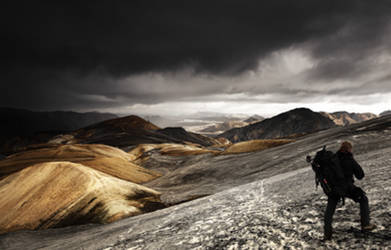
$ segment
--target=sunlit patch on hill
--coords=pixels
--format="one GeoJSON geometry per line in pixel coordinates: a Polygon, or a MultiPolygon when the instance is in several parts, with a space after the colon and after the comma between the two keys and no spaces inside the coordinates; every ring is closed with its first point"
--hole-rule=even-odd
{"type": "Polygon", "coordinates": [[[285,139],[268,139],[264,140],[253,140],[236,143],[228,147],[222,154],[230,154],[241,153],[258,151],[263,150],[274,147],[286,144],[294,141],[295,140],[285,139]]]}
{"type": "Polygon", "coordinates": [[[185,144],[187,145],[182,144],[168,143],[164,143],[162,144],[143,144],[139,145],[135,148],[130,151],[129,150],[129,154],[133,156],[135,160],[138,159],[138,160],[143,158],[148,157],[148,152],[157,151],[163,155],[178,156],[194,155],[210,153],[216,154],[220,151],[207,149],[194,144],[185,144]]]}
{"type": "Polygon", "coordinates": [[[8,176],[0,181],[0,224],[0,233],[8,232],[23,229],[38,229],[88,223],[109,223],[127,217],[164,207],[160,202],[160,193],[146,187],[119,179],[83,165],[69,162],[50,162],[31,166],[8,176]]]}
{"type": "Polygon", "coordinates": [[[79,163],[94,169],[121,179],[137,183],[144,183],[160,176],[158,173],[145,169],[130,161],[135,158],[133,156],[117,148],[104,145],[94,144],[74,144],[72,145],[65,145],[28,151],[15,154],[8,157],[0,162],[0,176],[4,177],[12,173],[38,163],[60,161],[67,161],[75,163],[79,163]]]}

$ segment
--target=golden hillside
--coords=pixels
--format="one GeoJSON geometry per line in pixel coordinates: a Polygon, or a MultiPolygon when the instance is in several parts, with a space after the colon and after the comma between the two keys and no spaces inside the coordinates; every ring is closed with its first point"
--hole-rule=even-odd
{"type": "Polygon", "coordinates": [[[34,165],[16,173],[9,175],[0,181],[0,233],[8,232],[23,229],[40,229],[87,223],[107,223],[126,217],[139,214],[145,211],[150,211],[163,206],[159,200],[160,193],[146,187],[116,178],[79,164],[68,162],[51,162],[34,165]]]}
{"type": "Polygon", "coordinates": [[[228,154],[241,153],[258,151],[277,146],[289,143],[294,141],[295,140],[283,139],[266,139],[264,140],[253,140],[236,143],[228,147],[222,154],[228,154]]]}
{"type": "Polygon", "coordinates": [[[5,176],[18,171],[35,164],[39,163],[61,161],[67,161],[75,163],[79,163],[121,179],[137,183],[144,183],[160,176],[158,173],[145,169],[130,161],[135,157],[117,148],[98,144],[74,144],[72,145],[63,145],[55,147],[45,148],[22,152],[10,156],[0,162],[0,177],[4,178],[5,176]]]}

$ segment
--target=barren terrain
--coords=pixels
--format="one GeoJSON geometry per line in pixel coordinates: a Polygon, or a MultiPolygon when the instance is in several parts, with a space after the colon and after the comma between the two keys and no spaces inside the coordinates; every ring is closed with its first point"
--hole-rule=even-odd
{"type": "Polygon", "coordinates": [[[192,197],[210,194],[209,196],[150,213],[126,219],[107,225],[88,225],[31,232],[27,231],[11,233],[0,236],[0,248],[13,249],[29,248],[66,249],[226,249],[280,248],[287,247],[315,249],[322,247],[334,248],[379,249],[387,249],[390,241],[391,211],[389,207],[391,194],[391,159],[391,115],[344,128],[336,128],[310,135],[292,143],[258,152],[218,156],[206,155],[178,157],[157,154],[149,161],[149,168],[154,169],[160,167],[170,171],[166,175],[147,184],[164,193],[166,201],[178,202],[188,200],[192,197]],[[345,206],[338,208],[334,220],[335,235],[333,241],[325,243],[321,241],[323,212],[326,205],[326,198],[320,190],[315,190],[314,174],[305,161],[305,155],[314,153],[326,144],[334,151],[343,140],[353,141],[356,160],[361,163],[366,174],[365,179],[356,183],[367,192],[370,203],[372,222],[378,225],[378,229],[372,233],[364,235],[350,228],[359,228],[359,212],[358,205],[348,199],[345,206]]]}

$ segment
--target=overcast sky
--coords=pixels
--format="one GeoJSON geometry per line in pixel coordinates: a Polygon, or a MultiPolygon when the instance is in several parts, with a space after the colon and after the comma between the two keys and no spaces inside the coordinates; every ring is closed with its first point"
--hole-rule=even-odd
{"type": "Polygon", "coordinates": [[[128,1],[39,1],[18,1],[4,6],[0,9],[2,30],[0,106],[45,110],[106,111],[125,114],[143,114],[178,115],[204,111],[230,113],[244,113],[268,116],[297,107],[308,107],[317,111],[381,112],[391,108],[391,0],[385,0],[298,0],[247,1],[243,0],[193,1],[174,0],[166,1],[132,0],[128,1]]]}

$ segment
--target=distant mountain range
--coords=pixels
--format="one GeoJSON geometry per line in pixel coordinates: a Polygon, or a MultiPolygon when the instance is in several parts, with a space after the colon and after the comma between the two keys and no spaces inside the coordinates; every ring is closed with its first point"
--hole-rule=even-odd
{"type": "Polygon", "coordinates": [[[258,115],[254,115],[250,117],[247,119],[243,121],[248,123],[252,124],[251,123],[259,122],[265,119],[264,117],[258,115]]]}
{"type": "Polygon", "coordinates": [[[231,129],[236,128],[242,127],[264,120],[264,118],[258,115],[254,115],[244,120],[237,120],[225,121],[221,123],[217,123],[210,125],[207,127],[199,131],[199,133],[211,135],[214,135],[219,134],[231,129]]]}
{"type": "Polygon", "coordinates": [[[193,114],[184,116],[161,116],[157,115],[149,116],[141,116],[146,120],[151,122],[161,127],[182,127],[188,131],[208,135],[215,135],[223,132],[232,128],[245,126],[257,121],[264,119],[264,118],[258,115],[252,115],[252,116],[241,114],[226,114],[220,113],[202,112],[198,112],[193,114]]]}
{"type": "Polygon", "coordinates": [[[4,153],[11,150],[15,147],[22,145],[46,142],[50,138],[57,134],[69,132],[92,124],[117,117],[116,115],[108,113],[102,113],[94,112],[82,113],[67,111],[37,112],[23,109],[7,108],[0,108],[0,152],[4,153]]]}
{"type": "Polygon", "coordinates": [[[209,146],[220,143],[217,140],[194,133],[188,132],[184,129],[179,127],[170,127],[162,129],[138,116],[131,115],[126,117],[118,118],[98,123],[78,130],[73,133],[74,137],[78,143],[85,143],[89,144],[94,143],[104,144],[125,149],[139,144],[152,143],[166,143],[170,142],[179,143],[184,143],[188,142],[198,144],[204,146],[209,146]]]}
{"type": "Polygon", "coordinates": [[[321,112],[319,113],[332,120],[333,120],[336,125],[341,126],[345,126],[361,122],[372,119],[377,118],[378,116],[372,113],[349,113],[345,111],[341,111],[339,112],[329,113],[325,112],[321,112]]]}
{"type": "Polygon", "coordinates": [[[8,132],[3,134],[0,136],[29,135],[39,132],[48,131],[71,131],[77,129],[99,122],[110,119],[117,118],[116,114],[93,112],[82,113],[67,111],[37,112],[23,109],[7,108],[0,108],[0,129],[8,132]]]}
{"type": "Polygon", "coordinates": [[[306,108],[299,108],[278,115],[268,119],[240,128],[235,128],[227,131],[219,135],[220,136],[228,139],[232,142],[246,141],[247,140],[261,139],[282,138],[293,137],[329,128],[336,126],[332,120],[318,113],[306,108]]]}
{"type": "MultiPolygon", "coordinates": [[[[212,135],[216,138],[223,137],[235,142],[257,139],[282,138],[293,137],[332,127],[335,125],[344,126],[378,117],[371,113],[357,113],[339,112],[329,113],[323,112],[317,113],[305,108],[295,109],[265,120],[262,116],[229,115],[214,113],[199,113],[192,119],[182,119],[181,124],[186,126],[169,127],[162,129],[154,124],[137,116],[128,116],[120,118],[113,114],[92,112],[82,113],[61,111],[51,112],[36,112],[22,109],[0,108],[0,153],[6,155],[26,149],[26,146],[44,144],[57,135],[67,135],[58,137],[51,142],[68,143],[101,143],[125,149],[143,143],[195,143],[203,146],[220,145],[217,140],[199,134],[205,134],[212,135]],[[189,132],[189,128],[193,129],[198,132],[189,132]]],[[[165,120],[160,116],[149,116],[150,120],[165,120]]],[[[381,115],[388,115],[391,111],[385,111],[381,115]]]]}

